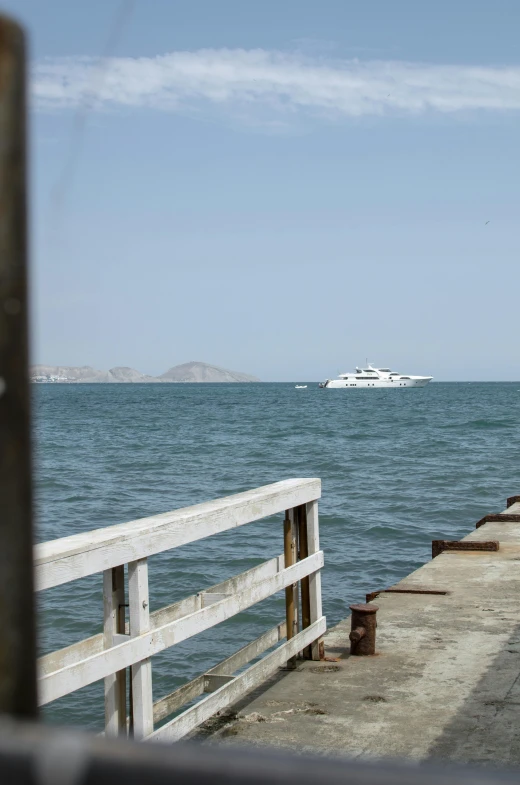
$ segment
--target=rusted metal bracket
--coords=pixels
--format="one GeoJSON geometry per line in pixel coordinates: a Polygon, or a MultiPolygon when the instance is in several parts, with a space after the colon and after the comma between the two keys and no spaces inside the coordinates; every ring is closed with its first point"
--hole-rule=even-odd
{"type": "Polygon", "coordinates": [[[459,541],[437,540],[432,540],[432,559],[445,551],[499,551],[499,541],[459,541]]]}
{"type": "Polygon", "coordinates": [[[514,504],[520,502],[520,495],[514,495],[512,496],[507,498],[506,508],[507,507],[508,508],[512,506],[514,504]]]}
{"type": "Polygon", "coordinates": [[[481,519],[477,522],[475,528],[477,529],[489,522],[510,523],[520,523],[520,514],[496,513],[491,513],[486,515],[481,519]]]}
{"type": "Polygon", "coordinates": [[[395,585],[388,588],[369,593],[366,596],[366,602],[369,603],[373,601],[379,594],[384,593],[410,594],[427,595],[447,595],[451,593],[447,590],[439,589],[433,589],[427,586],[417,584],[413,586],[401,587],[399,585],[395,585]]]}

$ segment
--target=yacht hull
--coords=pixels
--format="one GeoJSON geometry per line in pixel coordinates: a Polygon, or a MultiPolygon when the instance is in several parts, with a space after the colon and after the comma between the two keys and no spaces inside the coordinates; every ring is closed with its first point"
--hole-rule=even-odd
{"type": "Polygon", "coordinates": [[[412,388],[424,387],[432,381],[432,377],[418,377],[414,378],[391,381],[382,379],[374,379],[373,381],[357,380],[348,380],[340,379],[328,380],[322,387],[329,389],[349,389],[349,390],[365,388],[369,389],[412,388]]]}

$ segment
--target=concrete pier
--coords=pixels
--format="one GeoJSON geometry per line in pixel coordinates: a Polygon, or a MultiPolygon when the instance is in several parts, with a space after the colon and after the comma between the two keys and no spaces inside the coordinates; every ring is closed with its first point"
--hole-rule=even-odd
{"type": "Polygon", "coordinates": [[[325,635],[325,662],[300,661],[295,672],[280,671],[270,682],[196,731],[196,737],[210,742],[270,745],[304,753],[340,754],[359,758],[398,758],[419,761],[441,760],[485,764],[520,764],[520,752],[520,497],[514,497],[496,521],[486,522],[463,539],[464,543],[498,541],[498,551],[446,550],[395,586],[403,592],[380,592],[374,601],[378,606],[376,656],[350,656],[350,619],[346,619],[325,635]]]}

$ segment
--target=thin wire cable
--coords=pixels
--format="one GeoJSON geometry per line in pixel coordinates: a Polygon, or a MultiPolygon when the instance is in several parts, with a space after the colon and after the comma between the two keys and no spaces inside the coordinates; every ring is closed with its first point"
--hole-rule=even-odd
{"type": "Polygon", "coordinates": [[[50,200],[54,220],[49,222],[56,228],[62,213],[67,195],[73,183],[83,146],[88,118],[97,95],[102,87],[109,65],[109,59],[119,42],[123,32],[131,17],[135,7],[135,0],[122,0],[116,10],[105,45],[96,65],[92,68],[90,82],[85,96],[75,113],[71,130],[66,158],[60,173],[51,189],[50,200]]]}

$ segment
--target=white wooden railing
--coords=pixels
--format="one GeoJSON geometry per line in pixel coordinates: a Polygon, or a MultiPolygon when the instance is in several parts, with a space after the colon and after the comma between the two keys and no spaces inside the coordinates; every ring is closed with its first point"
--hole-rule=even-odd
{"type": "Polygon", "coordinates": [[[94,573],[103,572],[104,612],[103,632],[39,659],[39,699],[41,706],[103,678],[105,682],[105,733],[110,736],[125,735],[129,729],[136,739],[179,740],[201,723],[261,683],[286,663],[293,664],[296,656],[319,659],[319,640],[327,626],[322,614],[320,569],[323,565],[323,553],[319,549],[318,500],[322,492],[320,479],[290,479],[221,499],[127,523],[40,544],[35,548],[35,573],[37,590],[44,590],[94,573]],[[284,511],[284,553],[226,581],[150,614],[147,557],[284,511]],[[231,617],[284,589],[286,594],[286,620],[200,676],[153,704],[152,695],[152,656],[231,617]],[[155,726],[204,693],[211,693],[159,728],[155,726]],[[234,673],[284,638],[285,642],[240,674],[234,673]],[[131,666],[131,704],[127,713],[126,698],[126,671],[131,666]],[[127,567],[129,622],[125,619],[125,563],[127,567]]]}

